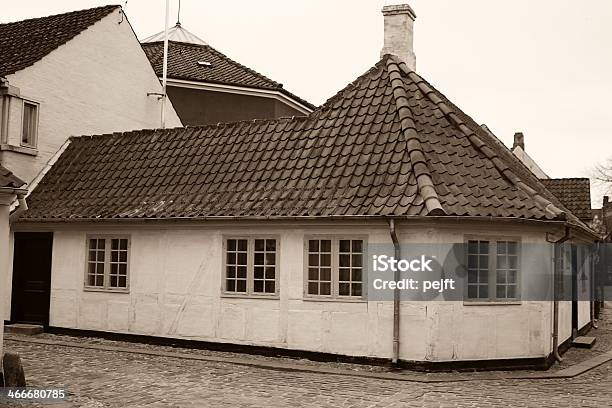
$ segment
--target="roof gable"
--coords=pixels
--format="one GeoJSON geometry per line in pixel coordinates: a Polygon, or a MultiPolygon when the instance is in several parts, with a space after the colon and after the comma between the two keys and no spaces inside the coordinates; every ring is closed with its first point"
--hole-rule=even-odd
{"type": "Polygon", "coordinates": [[[66,43],[93,24],[121,6],[104,6],[95,8],[56,15],[3,24],[0,24],[0,71],[0,77],[12,74],[33,64],[60,46],[66,43]]]}
{"type": "Polygon", "coordinates": [[[74,219],[257,217],[433,216],[438,215],[512,218],[579,221],[504,147],[424,80],[392,56],[385,56],[379,63],[305,118],[265,120],[163,130],[147,130],[118,134],[73,138],[71,144],[30,196],[30,209],[23,218],[35,220],[74,219]]]}
{"type": "MultiPolygon", "coordinates": [[[[237,86],[278,91],[313,110],[313,105],[284,89],[283,85],[231,59],[207,44],[197,44],[173,41],[168,42],[168,77],[176,79],[237,86]],[[200,65],[200,61],[211,65],[200,65]]],[[[163,73],[163,53],[164,43],[160,42],[144,42],[142,46],[156,73],[160,78],[163,73]]]]}

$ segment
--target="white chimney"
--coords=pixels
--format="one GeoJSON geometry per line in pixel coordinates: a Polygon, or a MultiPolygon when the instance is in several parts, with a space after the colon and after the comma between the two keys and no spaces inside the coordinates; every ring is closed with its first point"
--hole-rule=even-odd
{"type": "Polygon", "coordinates": [[[414,22],[417,16],[408,4],[402,4],[400,5],[392,5],[384,6],[382,10],[384,18],[384,45],[381,51],[381,57],[386,54],[392,54],[397,56],[408,65],[409,69],[416,70],[416,57],[413,50],[414,22]]]}

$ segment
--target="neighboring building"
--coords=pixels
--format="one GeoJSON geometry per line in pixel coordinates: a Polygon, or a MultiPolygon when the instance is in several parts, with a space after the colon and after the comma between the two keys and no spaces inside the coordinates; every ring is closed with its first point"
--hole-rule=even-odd
{"type": "MultiPolygon", "coordinates": [[[[24,186],[24,182],[15,176],[7,169],[0,165],[0,288],[10,287],[9,271],[10,269],[10,232],[9,219],[10,207],[17,197],[23,197],[27,192],[24,186]]],[[[3,334],[4,326],[3,318],[0,322],[0,363],[3,359],[3,334]]],[[[5,311],[9,304],[2,299],[0,302],[0,317],[5,316],[5,311]]],[[[3,379],[2,364],[0,364],[0,384],[3,384],[3,379]]]]}
{"type": "Polygon", "coordinates": [[[514,141],[512,151],[517,158],[537,177],[541,179],[545,179],[550,178],[539,166],[527,153],[525,149],[525,145],[524,136],[522,132],[517,132],[514,136],[514,141]]]}
{"type": "MultiPolygon", "coordinates": [[[[271,347],[282,349],[428,363],[452,363],[485,360],[506,365],[545,364],[553,353],[553,302],[529,298],[531,279],[548,286],[558,248],[555,244],[569,229],[571,244],[590,243],[598,238],[501,144],[396,56],[385,54],[377,64],[306,117],[251,121],[186,128],[74,137],[29,198],[30,208],[15,225],[15,244],[25,249],[32,242],[47,242],[36,254],[50,275],[50,306],[41,305],[40,313],[55,327],[271,347]],[[393,247],[396,234],[401,247],[424,244],[458,245],[457,261],[466,264],[468,279],[459,299],[447,302],[440,294],[426,302],[401,302],[395,314],[393,301],[368,299],[369,248],[393,247]]],[[[565,301],[559,303],[559,341],[568,344],[576,333],[591,327],[590,303],[565,301]]],[[[575,249],[563,252],[573,280],[577,277],[576,263],[588,265],[589,252],[575,249]]],[[[15,258],[13,274],[27,280],[31,260],[25,255],[15,258]]],[[[384,38],[413,35],[403,31],[413,26],[387,21],[384,38]]],[[[385,19],[413,17],[409,6],[386,6],[385,19]]],[[[586,269],[579,293],[589,297],[591,270],[586,269]]],[[[13,315],[18,317],[23,297],[18,294],[12,303],[13,315]]],[[[386,52],[410,56],[410,50],[392,48],[386,40],[386,52]]]]}
{"type": "MultiPolygon", "coordinates": [[[[71,135],[111,132],[160,127],[161,103],[156,96],[147,94],[163,92],[161,86],[120,6],[107,6],[10,23],[0,24],[0,162],[26,182],[31,183],[71,135]]],[[[170,103],[167,104],[166,121],[169,127],[180,126],[181,123],[170,103]]]]}
{"type": "MultiPolygon", "coordinates": [[[[178,24],[169,30],[168,71],[167,93],[184,125],[200,125],[243,120],[277,118],[287,116],[305,116],[313,110],[314,106],[286,90],[282,85],[234,61],[210,46],[178,24]]],[[[163,67],[164,33],[162,32],[144,40],[142,46],[158,76],[162,78],[163,67]]]]}
{"type": "Polygon", "coordinates": [[[593,220],[593,215],[591,207],[591,201],[590,182],[589,178],[557,178],[553,179],[548,178],[540,180],[544,186],[562,202],[564,206],[570,210],[575,215],[586,224],[590,225],[593,220]]]}

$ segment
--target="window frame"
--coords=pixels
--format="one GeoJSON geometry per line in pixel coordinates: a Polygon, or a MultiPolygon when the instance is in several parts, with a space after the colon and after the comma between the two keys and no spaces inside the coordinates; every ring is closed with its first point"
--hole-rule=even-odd
{"type": "Polygon", "coordinates": [[[31,148],[36,148],[38,140],[39,116],[40,104],[34,101],[26,99],[22,99],[22,106],[21,129],[19,143],[20,141],[20,146],[31,148]],[[34,129],[31,142],[24,142],[24,129],[25,115],[26,105],[30,105],[35,107],[34,129]]]}
{"type": "Polygon", "coordinates": [[[520,236],[484,235],[469,235],[464,237],[464,264],[466,273],[464,285],[464,294],[463,299],[464,305],[503,305],[522,304],[522,287],[521,283],[522,277],[522,241],[520,236]],[[468,293],[469,285],[468,257],[469,251],[468,249],[469,241],[488,241],[488,290],[489,296],[486,298],[470,298],[468,293]],[[516,296],[512,298],[497,298],[497,259],[498,255],[497,250],[498,241],[516,242],[517,246],[517,267],[516,290],[516,296]]]}
{"type": "Polygon", "coordinates": [[[130,279],[131,273],[130,269],[131,259],[131,239],[130,235],[118,234],[86,234],[85,247],[84,290],[94,292],[130,293],[130,279]],[[110,286],[111,265],[112,239],[127,239],[126,288],[119,287],[115,288],[110,286]],[[104,271],[103,286],[94,286],[88,285],[89,251],[89,244],[91,239],[105,239],[104,266],[104,271]]]}
{"type": "Polygon", "coordinates": [[[243,235],[237,235],[229,234],[222,236],[222,252],[221,297],[230,298],[268,299],[280,299],[280,253],[281,243],[280,236],[271,234],[243,235]],[[254,292],[254,265],[255,241],[260,239],[269,240],[273,239],[276,241],[275,260],[275,293],[264,293],[254,292]],[[227,242],[232,239],[237,240],[247,240],[247,265],[246,292],[227,292],[227,242]]]}
{"type": "Polygon", "coordinates": [[[367,302],[368,275],[367,273],[368,237],[364,235],[348,235],[344,234],[340,235],[318,234],[312,235],[305,235],[303,245],[303,300],[318,301],[349,302],[367,302]],[[362,240],[362,292],[361,296],[339,296],[339,260],[340,256],[339,247],[339,240],[362,240]],[[309,252],[309,240],[331,240],[331,291],[330,295],[308,294],[308,282],[309,284],[308,274],[309,264],[308,260],[309,252]]]}

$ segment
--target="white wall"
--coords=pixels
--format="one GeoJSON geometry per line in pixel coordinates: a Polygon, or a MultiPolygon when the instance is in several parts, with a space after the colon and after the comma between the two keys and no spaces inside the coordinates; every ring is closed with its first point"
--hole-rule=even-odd
{"type": "MultiPolygon", "coordinates": [[[[11,85],[20,88],[21,97],[40,103],[39,113],[38,154],[34,156],[10,151],[2,151],[1,162],[26,182],[30,182],[69,136],[87,135],[129,130],[160,127],[161,104],[155,96],[147,96],[147,92],[162,92],[161,85],[126,19],[116,10],[31,66],[6,77],[11,85]]],[[[21,131],[21,101],[13,98],[11,105],[11,115],[9,119],[9,144],[19,146],[21,131]]],[[[167,127],[174,127],[182,125],[172,106],[168,102],[167,115],[167,127]]]]}
{"type": "MultiPolygon", "coordinates": [[[[270,346],[351,355],[391,358],[392,331],[392,301],[350,302],[303,300],[303,266],[304,234],[367,234],[369,243],[391,243],[387,227],[383,224],[368,226],[294,227],[257,226],[233,227],[205,226],[162,229],[141,226],[128,231],[131,236],[130,294],[89,292],[83,290],[87,233],[126,233],[125,229],[110,229],[100,226],[68,231],[56,230],[54,238],[50,325],[61,327],[108,331],[221,342],[270,346]],[[280,299],[241,299],[221,297],[223,234],[257,235],[263,232],[278,235],[280,252],[280,299]]],[[[526,302],[510,305],[465,305],[461,302],[404,302],[401,307],[401,358],[407,360],[429,360],[433,361],[533,357],[543,357],[551,352],[551,307],[547,302],[526,302]]],[[[400,227],[402,242],[463,242],[464,228],[436,230],[427,227],[400,227]]],[[[523,243],[530,239],[543,243],[544,233],[526,234],[522,233],[523,243]]],[[[495,233],[499,228],[471,232],[495,233]]]]}
{"type": "MultiPolygon", "coordinates": [[[[6,284],[9,280],[9,238],[10,234],[9,217],[9,207],[13,200],[16,198],[14,194],[8,194],[0,191],[0,289],[0,293],[5,293],[5,288],[11,286],[6,284]]],[[[0,359],[2,358],[3,344],[3,332],[4,324],[3,320],[0,320],[0,359]]],[[[0,300],[0,318],[6,313],[7,309],[4,302],[0,300]]]]}

